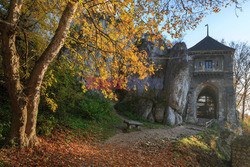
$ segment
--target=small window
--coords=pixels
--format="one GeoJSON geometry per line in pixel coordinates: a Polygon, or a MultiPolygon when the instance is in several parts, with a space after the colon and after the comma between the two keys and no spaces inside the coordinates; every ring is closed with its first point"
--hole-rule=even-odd
{"type": "Polygon", "coordinates": [[[207,69],[211,69],[212,67],[212,60],[208,60],[206,61],[205,62],[205,68],[207,69]]]}

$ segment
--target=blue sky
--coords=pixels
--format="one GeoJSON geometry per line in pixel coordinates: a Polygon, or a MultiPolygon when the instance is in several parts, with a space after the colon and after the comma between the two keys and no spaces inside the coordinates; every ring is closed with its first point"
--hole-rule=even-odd
{"type": "Polygon", "coordinates": [[[186,31],[183,40],[186,44],[188,48],[192,47],[194,45],[204,38],[207,34],[207,29],[205,26],[207,23],[209,26],[209,36],[219,41],[221,41],[221,39],[225,39],[226,42],[235,41],[248,42],[249,45],[250,43],[250,2],[249,0],[243,4],[242,5],[242,12],[238,10],[236,12],[238,16],[238,18],[235,13],[235,7],[233,6],[229,6],[231,7],[224,8],[218,13],[213,13],[204,18],[200,24],[199,24],[195,30],[192,30],[186,31]]]}

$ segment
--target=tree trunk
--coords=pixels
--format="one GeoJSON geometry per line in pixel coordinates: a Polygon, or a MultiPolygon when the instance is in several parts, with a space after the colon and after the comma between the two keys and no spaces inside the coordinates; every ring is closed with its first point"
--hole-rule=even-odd
{"type": "Polygon", "coordinates": [[[27,115],[26,98],[23,92],[23,90],[20,83],[19,68],[19,58],[17,55],[15,45],[15,33],[13,29],[9,29],[7,25],[2,31],[2,46],[3,64],[3,68],[5,73],[5,77],[8,91],[10,96],[11,101],[12,115],[12,122],[10,134],[10,139],[11,143],[17,143],[23,145],[26,143],[25,128],[27,120],[27,115]]]}
{"type": "Polygon", "coordinates": [[[70,27],[70,23],[72,22],[73,16],[78,6],[78,2],[68,2],[68,3],[63,13],[56,31],[55,34],[50,43],[35,65],[28,81],[28,85],[21,85],[20,81],[19,66],[19,57],[15,45],[15,41],[17,25],[20,15],[23,0],[12,0],[8,11],[8,15],[5,21],[0,20],[2,41],[2,48],[3,64],[8,91],[11,100],[12,116],[12,121],[10,133],[9,142],[12,144],[16,143],[20,146],[29,146],[33,145],[38,142],[36,134],[36,127],[38,111],[38,107],[40,99],[40,94],[41,86],[44,76],[44,75],[47,70],[49,65],[53,60],[56,56],[61,48],[63,46],[70,27]]]}
{"type": "Polygon", "coordinates": [[[78,2],[72,3],[74,2],[69,2],[66,7],[61,18],[57,29],[54,36],[51,41],[49,45],[41,56],[37,63],[36,64],[31,74],[28,82],[27,91],[28,98],[27,113],[27,119],[26,132],[28,139],[31,142],[28,144],[32,145],[37,142],[36,131],[36,126],[38,111],[38,107],[40,100],[40,96],[41,86],[45,73],[47,70],[50,64],[55,58],[64,44],[66,38],[68,33],[73,16],[77,8],[78,4],[78,2]]]}
{"type": "Polygon", "coordinates": [[[25,133],[25,128],[27,120],[27,115],[26,98],[23,92],[22,86],[20,82],[19,67],[19,58],[16,49],[15,44],[16,32],[16,28],[17,22],[19,18],[23,1],[21,0],[15,0],[11,1],[6,21],[2,22],[1,21],[2,47],[3,66],[7,87],[10,96],[12,112],[12,121],[9,139],[10,143],[16,143],[20,145],[26,145],[27,139],[25,133]]]}

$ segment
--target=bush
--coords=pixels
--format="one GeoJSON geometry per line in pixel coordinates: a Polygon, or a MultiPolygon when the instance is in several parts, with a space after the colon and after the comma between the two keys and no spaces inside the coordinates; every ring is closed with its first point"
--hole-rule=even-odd
{"type": "Polygon", "coordinates": [[[49,116],[48,116],[44,114],[45,115],[42,115],[38,116],[37,123],[37,133],[41,135],[50,135],[54,127],[57,123],[57,121],[54,117],[53,115],[49,116]]]}
{"type": "Polygon", "coordinates": [[[84,99],[81,101],[80,101],[79,105],[81,109],[81,111],[80,111],[83,118],[85,118],[98,121],[105,120],[103,119],[110,120],[108,119],[112,117],[110,117],[113,111],[113,110],[112,106],[108,100],[100,98],[97,94],[93,94],[95,95],[86,95],[84,99]]]}
{"type": "MultiPolygon", "coordinates": [[[[54,128],[58,125],[57,128],[67,128],[80,130],[84,133],[89,133],[89,131],[102,135],[107,135],[104,133],[114,130],[113,125],[120,121],[116,116],[110,101],[99,96],[99,94],[88,91],[84,93],[79,82],[73,73],[74,73],[72,69],[68,69],[66,65],[58,66],[61,64],[56,62],[50,68],[44,79],[41,95],[41,99],[39,107],[37,122],[37,133],[40,135],[51,135],[54,128]]],[[[3,145],[7,135],[10,129],[11,121],[11,112],[10,104],[7,91],[1,81],[0,84],[0,92],[1,90],[0,99],[0,145],[3,145]]]]}

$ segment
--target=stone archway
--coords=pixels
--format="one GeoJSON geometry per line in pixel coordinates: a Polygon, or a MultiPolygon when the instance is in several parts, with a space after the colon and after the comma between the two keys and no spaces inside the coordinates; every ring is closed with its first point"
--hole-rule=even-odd
{"type": "Polygon", "coordinates": [[[218,100],[218,89],[213,85],[209,83],[204,83],[197,87],[196,91],[197,95],[196,102],[196,114],[197,118],[202,118],[211,119],[215,118],[216,120],[218,117],[218,109],[219,105],[218,100]]]}

